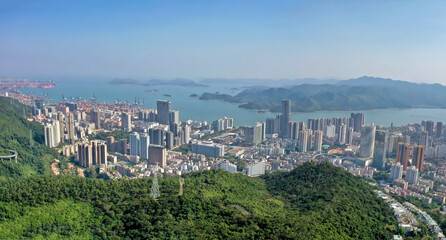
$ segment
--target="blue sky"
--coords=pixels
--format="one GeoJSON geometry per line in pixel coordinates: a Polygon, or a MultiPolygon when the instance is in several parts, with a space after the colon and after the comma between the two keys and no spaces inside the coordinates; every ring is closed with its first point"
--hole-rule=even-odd
{"type": "Polygon", "coordinates": [[[160,78],[254,78],[287,79],[311,77],[344,79],[367,75],[421,82],[435,82],[446,83],[446,1],[412,1],[408,0],[382,1],[245,1],[241,0],[231,1],[167,1],[62,0],[44,1],[0,0],[0,77],[59,78],[76,76],[114,78],[128,77],[137,79],[160,78]]]}

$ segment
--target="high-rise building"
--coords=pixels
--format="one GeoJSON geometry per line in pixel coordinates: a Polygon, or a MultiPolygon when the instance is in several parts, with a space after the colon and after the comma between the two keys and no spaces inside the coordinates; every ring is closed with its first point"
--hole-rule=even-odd
{"type": "Polygon", "coordinates": [[[188,144],[190,140],[191,127],[189,125],[185,125],[183,128],[184,136],[182,144],[188,144]]]}
{"type": "Polygon", "coordinates": [[[102,128],[101,127],[100,117],[100,113],[101,112],[93,111],[91,117],[93,119],[91,119],[94,124],[95,124],[95,128],[98,129],[102,128]]]}
{"type": "Polygon", "coordinates": [[[416,184],[418,180],[418,170],[415,166],[411,166],[413,167],[408,168],[406,174],[405,180],[410,184],[416,184]]]}
{"type": "Polygon", "coordinates": [[[389,181],[392,181],[397,179],[401,179],[403,174],[403,166],[398,162],[399,163],[392,164],[391,168],[390,177],[389,181]]]}
{"type": "Polygon", "coordinates": [[[131,133],[129,137],[130,151],[130,155],[136,156],[140,156],[141,151],[140,146],[141,146],[140,141],[140,137],[138,133],[131,133]]]}
{"type": "Polygon", "coordinates": [[[149,152],[150,138],[148,134],[146,133],[145,133],[140,136],[140,157],[143,159],[149,159],[149,152]]]}
{"type": "Polygon", "coordinates": [[[179,112],[178,110],[173,110],[170,112],[169,119],[169,123],[180,123],[179,112]]]}
{"type": "Polygon", "coordinates": [[[380,169],[384,169],[387,153],[389,141],[390,134],[386,131],[382,130],[376,130],[375,141],[375,147],[373,160],[373,164],[376,168],[380,169]]]}
{"type": "Polygon", "coordinates": [[[350,145],[354,144],[353,143],[353,136],[354,132],[353,127],[349,127],[348,129],[347,127],[346,137],[345,144],[350,145]]]}
{"type": "Polygon", "coordinates": [[[169,115],[171,111],[171,102],[167,100],[157,100],[157,121],[161,124],[169,124],[169,115]]]}
{"type": "Polygon", "coordinates": [[[89,143],[82,143],[78,145],[78,153],[77,153],[79,164],[83,167],[90,167],[93,165],[92,160],[92,145],[89,143]]]}
{"type": "Polygon", "coordinates": [[[342,124],[339,128],[338,134],[337,136],[337,140],[338,144],[342,145],[346,143],[346,139],[347,127],[345,124],[342,124]]]}
{"type": "Polygon", "coordinates": [[[374,150],[376,127],[376,126],[372,124],[370,125],[363,125],[361,130],[360,147],[359,157],[362,158],[373,158],[374,150]]]}
{"type": "Polygon", "coordinates": [[[166,142],[165,145],[167,149],[171,149],[175,146],[174,143],[174,136],[173,132],[169,131],[166,131],[165,134],[166,135],[165,142],[166,142]]]}
{"type": "Polygon", "coordinates": [[[243,127],[244,141],[247,142],[255,144],[260,144],[263,140],[263,130],[262,123],[257,122],[254,126],[251,126],[243,127]]]}
{"type": "Polygon", "coordinates": [[[161,128],[153,128],[149,129],[149,134],[151,142],[151,144],[156,145],[164,146],[165,144],[164,137],[165,139],[165,131],[161,128]]]}
{"type": "Polygon", "coordinates": [[[426,130],[429,134],[429,136],[433,136],[434,134],[434,122],[432,121],[426,121],[426,130]]]}
{"type": "Polygon", "coordinates": [[[403,170],[406,171],[408,166],[409,161],[410,147],[410,146],[411,145],[400,142],[398,143],[397,154],[397,161],[403,166],[403,170]]]}
{"type": "Polygon", "coordinates": [[[436,152],[435,156],[441,158],[442,158],[446,157],[446,144],[440,144],[435,147],[435,152],[436,152]]]}
{"type": "Polygon", "coordinates": [[[442,122],[437,122],[436,127],[436,137],[438,138],[442,137],[442,122]]]}
{"type": "Polygon", "coordinates": [[[110,151],[115,152],[116,152],[116,150],[114,146],[116,145],[114,145],[115,141],[114,136],[108,136],[107,139],[107,146],[110,151]]]}
{"type": "Polygon", "coordinates": [[[82,143],[78,145],[78,150],[77,157],[79,161],[79,164],[83,167],[89,167],[99,165],[107,165],[107,156],[108,158],[107,146],[105,142],[99,141],[90,141],[92,142],[82,143]]]}
{"type": "Polygon", "coordinates": [[[334,125],[326,125],[324,131],[325,136],[328,138],[334,138],[336,135],[336,126],[334,125]]]}
{"type": "Polygon", "coordinates": [[[292,121],[291,108],[291,100],[282,100],[282,121],[280,125],[281,129],[280,134],[282,138],[288,138],[290,135],[289,127],[289,123],[292,121]]]}
{"type": "Polygon", "coordinates": [[[62,112],[58,112],[56,117],[59,122],[60,133],[59,134],[60,138],[60,142],[64,142],[65,140],[65,131],[64,116],[62,112]]]}
{"type": "Polygon", "coordinates": [[[154,145],[150,145],[149,148],[149,162],[152,164],[156,164],[161,167],[165,167],[167,166],[166,157],[167,151],[166,153],[166,148],[165,148],[161,146],[154,145]]]}
{"type": "Polygon", "coordinates": [[[363,113],[351,113],[351,117],[353,120],[353,127],[355,132],[360,132],[362,128],[362,127],[365,123],[365,117],[363,113]]]}
{"type": "Polygon", "coordinates": [[[288,136],[292,139],[298,140],[299,138],[299,132],[307,129],[304,122],[293,122],[293,120],[290,124],[289,128],[288,128],[290,132],[290,136],[288,136]]]}
{"type": "Polygon", "coordinates": [[[315,151],[320,152],[321,152],[322,148],[323,138],[323,132],[321,130],[317,130],[314,132],[315,144],[315,151]]]}
{"type": "Polygon", "coordinates": [[[131,132],[132,130],[132,126],[131,115],[127,113],[122,113],[121,115],[122,129],[127,132],[131,132]]]}
{"type": "Polygon", "coordinates": [[[423,167],[425,151],[425,146],[417,145],[419,146],[415,146],[413,150],[412,165],[416,167],[417,168],[419,172],[423,172],[423,167]]]}
{"type": "Polygon", "coordinates": [[[68,114],[67,112],[66,118],[67,134],[68,142],[69,144],[73,144],[75,141],[75,134],[74,117],[73,115],[70,111],[68,114]]]}
{"type": "Polygon", "coordinates": [[[280,115],[279,115],[275,118],[267,118],[266,121],[266,128],[265,132],[268,137],[274,134],[278,134],[280,130],[280,115]]]}
{"type": "Polygon", "coordinates": [[[298,148],[299,152],[307,152],[308,149],[307,149],[309,134],[309,132],[307,132],[312,130],[304,130],[299,133],[299,146],[298,148]]]}
{"type": "Polygon", "coordinates": [[[427,131],[423,131],[425,132],[422,132],[420,136],[419,145],[422,145],[427,147],[428,145],[429,147],[429,133],[427,131]]]}
{"type": "Polygon", "coordinates": [[[58,146],[60,142],[60,138],[59,133],[60,133],[59,126],[59,122],[57,121],[54,122],[45,124],[44,129],[44,131],[45,145],[50,147],[52,148],[58,146]]]}

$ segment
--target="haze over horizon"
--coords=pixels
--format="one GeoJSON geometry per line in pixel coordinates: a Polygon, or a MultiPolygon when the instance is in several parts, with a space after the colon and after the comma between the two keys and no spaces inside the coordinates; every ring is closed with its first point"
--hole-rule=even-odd
{"type": "Polygon", "coordinates": [[[79,76],[99,76],[105,78],[165,79],[182,78],[190,79],[223,78],[299,79],[304,78],[331,79],[350,79],[366,75],[415,82],[446,83],[446,40],[446,2],[436,1],[360,1],[317,1],[228,1],[220,2],[190,1],[134,2],[127,4],[117,1],[92,1],[88,2],[62,1],[6,1],[0,2],[0,77],[34,77],[55,78],[79,76]]]}

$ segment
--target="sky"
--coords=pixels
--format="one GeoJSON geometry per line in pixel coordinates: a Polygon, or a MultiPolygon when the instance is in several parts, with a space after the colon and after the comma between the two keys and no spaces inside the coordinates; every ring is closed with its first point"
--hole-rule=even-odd
{"type": "Polygon", "coordinates": [[[446,84],[446,1],[377,0],[345,1],[292,1],[282,0],[263,1],[226,0],[204,1],[193,0],[181,1],[159,0],[131,1],[99,0],[0,0],[0,77],[53,78],[77,77],[130,78],[141,79],[160,78],[164,79],[183,78],[199,80],[206,78],[231,78],[294,79],[298,78],[341,79],[357,78],[364,75],[397,79],[418,82],[436,82],[446,84]]]}

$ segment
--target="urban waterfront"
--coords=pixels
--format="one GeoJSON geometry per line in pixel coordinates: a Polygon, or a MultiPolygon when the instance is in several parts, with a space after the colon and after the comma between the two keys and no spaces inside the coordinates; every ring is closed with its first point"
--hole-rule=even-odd
{"type": "MultiPolygon", "coordinates": [[[[116,100],[123,101],[134,102],[136,97],[142,103],[144,100],[144,108],[156,108],[155,104],[157,99],[164,99],[172,101],[172,108],[181,111],[180,120],[185,121],[191,119],[201,121],[210,121],[226,116],[233,117],[235,126],[251,125],[257,122],[263,121],[267,118],[275,117],[276,113],[259,113],[256,111],[239,108],[237,104],[233,104],[221,101],[203,101],[189,96],[192,94],[200,95],[205,92],[217,92],[231,94],[237,94],[244,86],[215,85],[204,87],[186,87],[180,86],[160,85],[151,87],[147,86],[131,85],[125,86],[109,85],[108,80],[69,80],[60,80],[53,89],[42,89],[38,88],[22,89],[22,92],[30,92],[38,96],[45,94],[55,102],[61,101],[62,95],[69,99],[72,97],[82,97],[82,99],[89,100],[94,94],[98,102],[114,103],[116,100]],[[154,89],[158,92],[148,93],[144,91],[154,89]],[[171,97],[164,96],[164,94],[171,95],[171,97]],[[85,87],[88,82],[88,88],[85,87]],[[233,90],[235,86],[237,90],[233,90]]],[[[311,118],[348,117],[351,112],[361,112],[365,114],[366,123],[372,123],[389,127],[392,123],[396,126],[400,126],[418,122],[423,120],[442,121],[446,118],[446,109],[426,108],[412,108],[408,109],[383,109],[355,111],[327,111],[313,112],[293,113],[293,121],[305,121],[311,118]]]]}

